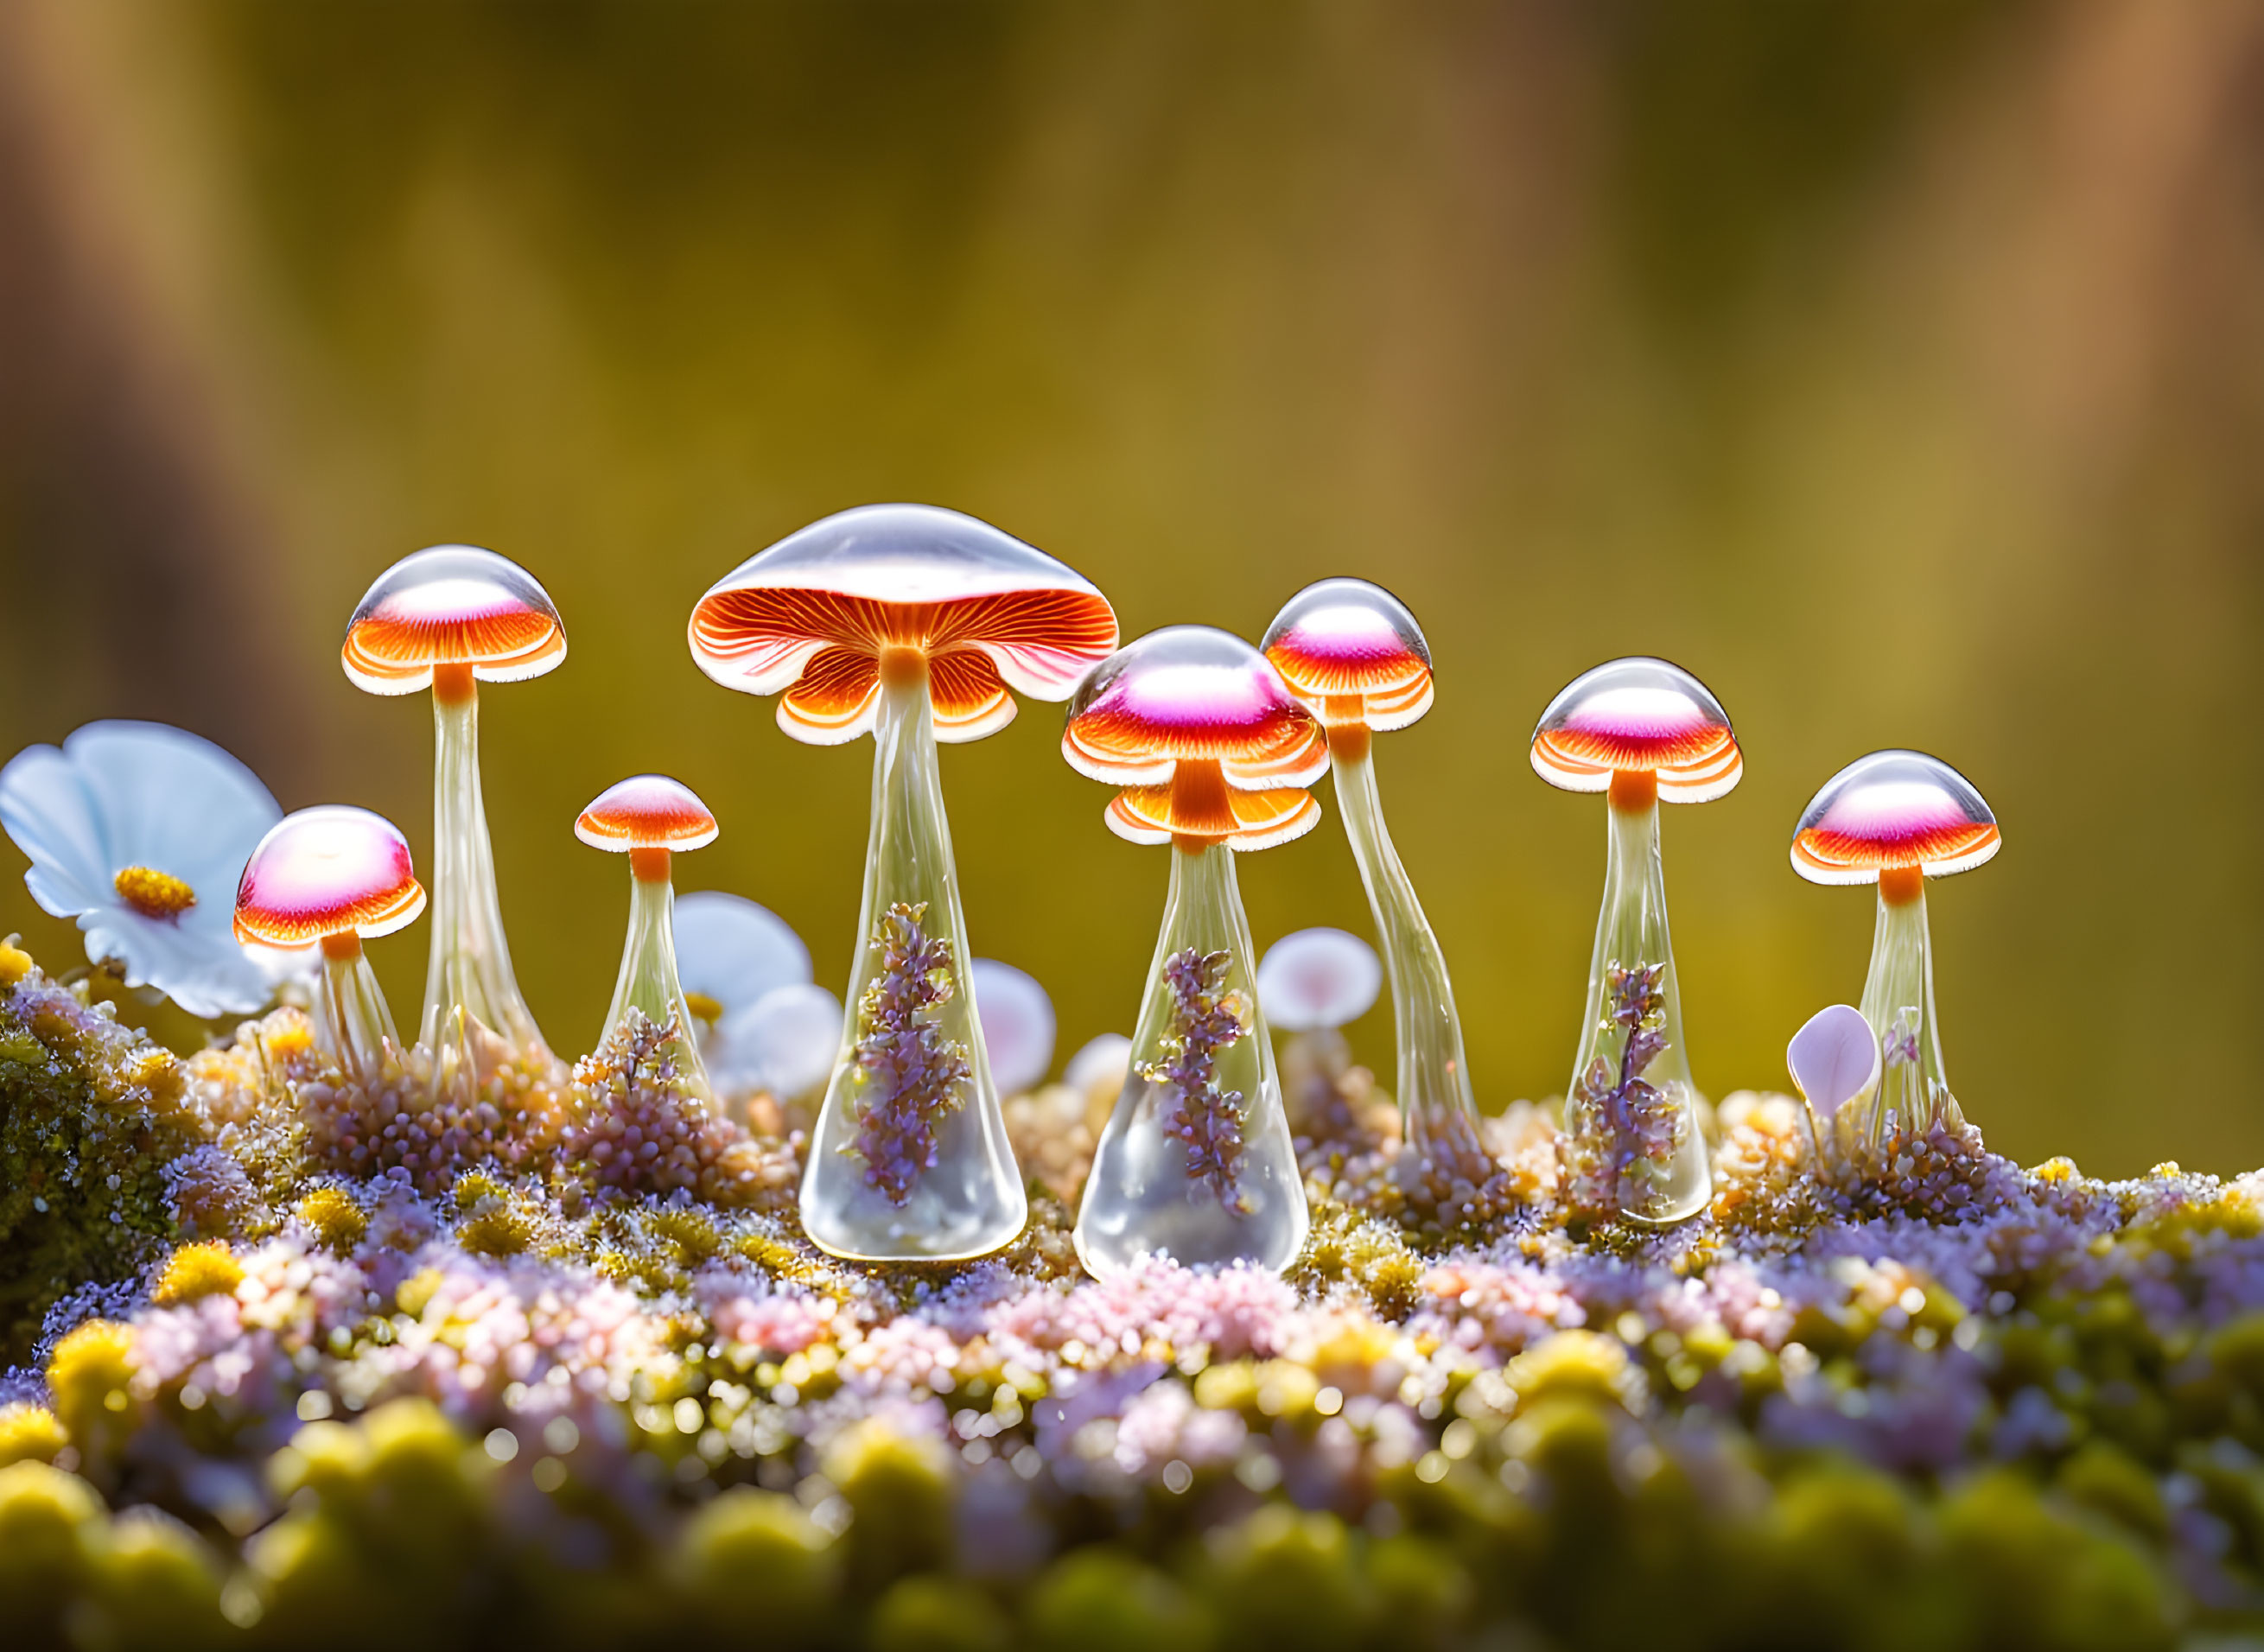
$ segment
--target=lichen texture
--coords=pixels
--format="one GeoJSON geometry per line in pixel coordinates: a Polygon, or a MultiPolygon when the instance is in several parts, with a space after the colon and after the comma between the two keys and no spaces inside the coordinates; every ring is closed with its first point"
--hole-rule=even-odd
{"type": "MultiPolygon", "coordinates": [[[[356,1096],[286,1008],[186,1061],[157,1049],[11,948],[0,953],[0,1275],[11,1370],[0,1382],[0,1634],[10,1648],[740,1644],[841,1647],[2203,1648],[2264,1632],[2264,1173],[2224,1181],[2167,1167],[2128,1183],[2009,1163],[1956,1120],[1829,1147],[1787,1098],[1731,1095],[1707,1116],[1719,1191],[1709,1213],[1673,1230],[1569,1224],[1554,1121],[1527,1103],[1484,1121],[1484,1142],[1513,1197],[1452,1235],[1403,1220],[1390,1181],[1345,1169],[1387,1155],[1388,1107],[1356,1097],[1307,1169],[1313,1237],[1289,1278],[1150,1264],[1102,1284],[1078,1276],[1066,1234],[1078,1167],[1058,1164],[1012,1250],[972,1264],[853,1268],[805,1242],[793,1205],[805,1139],[755,1132],[672,1083],[663,1027],[631,1025],[562,1082],[506,1083],[514,1106],[356,1096]]],[[[891,961],[860,1044],[902,1163],[913,1166],[956,1069],[922,1018],[950,962],[903,909],[881,931],[891,961]]],[[[1200,958],[1184,972],[1191,1004],[1216,989],[1200,958]]]]}

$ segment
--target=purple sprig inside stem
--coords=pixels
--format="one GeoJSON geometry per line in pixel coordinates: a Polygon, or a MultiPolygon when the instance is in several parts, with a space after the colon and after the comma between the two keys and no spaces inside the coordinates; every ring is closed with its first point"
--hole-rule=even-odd
{"type": "Polygon", "coordinates": [[[865,1181],[900,1207],[909,1200],[918,1176],[939,1163],[938,1125],[963,1104],[963,1086],[973,1072],[965,1047],[946,1036],[940,1024],[940,1008],[956,991],[952,944],[922,927],[926,905],[897,902],[886,912],[869,946],[882,957],[882,971],[860,997],[860,1035],[854,1054],[863,1090],[857,1137],[842,1150],[863,1158],[865,1181]]]}
{"type": "Polygon", "coordinates": [[[1185,1146],[1189,1179],[1211,1189],[1230,1209],[1245,1212],[1249,1204],[1236,1185],[1243,1153],[1243,1091],[1221,1090],[1216,1080],[1218,1054],[1240,1041],[1249,1030],[1250,1015],[1241,995],[1223,988],[1233,954],[1223,950],[1208,953],[1187,947],[1167,957],[1162,970],[1172,997],[1172,1008],[1159,1061],[1142,1065],[1141,1076],[1161,1090],[1160,1121],[1164,1132],[1185,1146]]]}
{"type": "Polygon", "coordinates": [[[1615,960],[1607,969],[1608,1021],[1626,1033],[1616,1069],[1600,1054],[1581,1078],[1574,1097],[1585,1111],[1578,1140],[1568,1139],[1569,1196],[1576,1206],[1600,1213],[1641,1206],[1658,1173],[1672,1161],[1676,1141],[1676,1121],[1665,1091],[1640,1076],[1670,1046],[1658,1023],[1664,1008],[1664,963],[1622,967],[1615,960]]]}

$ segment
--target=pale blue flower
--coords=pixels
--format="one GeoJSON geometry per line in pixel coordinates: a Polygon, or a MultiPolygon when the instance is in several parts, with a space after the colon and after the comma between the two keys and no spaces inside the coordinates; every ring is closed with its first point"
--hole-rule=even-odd
{"type": "Polygon", "coordinates": [[[156,988],[191,1014],[207,1018],[258,1011],[305,955],[245,948],[233,936],[233,910],[237,882],[252,851],[282,814],[275,800],[249,769],[210,741],[163,724],[100,721],[80,728],[58,748],[33,745],[0,769],[0,824],[31,860],[25,884],[42,909],[78,921],[91,961],[116,960],[128,986],[156,988]]]}

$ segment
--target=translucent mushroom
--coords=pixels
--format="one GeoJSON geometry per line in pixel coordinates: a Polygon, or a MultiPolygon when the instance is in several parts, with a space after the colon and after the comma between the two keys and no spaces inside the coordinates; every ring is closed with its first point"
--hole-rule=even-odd
{"type": "Polygon", "coordinates": [[[365,1085],[374,1084],[399,1054],[399,1039],[388,1006],[366,957],[362,941],[394,932],[412,922],[426,907],[425,893],[415,877],[408,842],[390,822],[366,809],[327,805],[298,811],[280,821],[260,840],[243,871],[236,896],[234,929],[240,942],[295,949],[319,942],[323,960],[316,1020],[319,1044],[348,1076],[365,1085]]]}
{"type": "Polygon", "coordinates": [[[1711,1191],[1705,1145],[1696,1126],[1667,917],[1658,831],[1658,802],[1700,803],[1726,795],[1742,775],[1742,757],[1726,714],[1714,696],[1689,673],[1664,660],[1637,656],[1600,665],[1576,678],[1549,704],[1532,738],[1531,760],[1541,778],[1563,789],[1607,794],[1608,855],[1604,897],[1591,966],[1583,1033],[1565,1102],[1564,1136],[1569,1202],[1590,1217],[1617,1214],[1658,1224],[1682,1221],[1704,1207],[1711,1191]]]}
{"type": "Polygon", "coordinates": [[[1483,1178],[1489,1168],[1478,1138],[1477,1115],[1458,1016],[1443,955],[1385,826],[1372,762],[1372,735],[1410,726],[1428,710],[1433,696],[1430,649],[1411,612],[1390,592],[1362,579],[1332,578],[1308,586],[1286,605],[1264,636],[1263,649],[1293,690],[1313,707],[1327,728],[1339,808],[1361,875],[1392,983],[1397,1045],[1397,1091],[1408,1146],[1444,1172],[1483,1178]]]}
{"type": "Polygon", "coordinates": [[[1083,1197],[1074,1241],[1087,1271],[1106,1278],[1152,1251],[1189,1264],[1244,1262],[1279,1272],[1295,1261],[1309,1221],[1271,1043],[1255,988],[1253,951],[1235,875],[1234,852],[1277,845],[1311,830],[1320,811],[1304,788],[1326,768],[1326,743],[1317,722],[1259,652],[1237,637],[1207,627],[1176,627],[1152,633],[1111,656],[1083,682],[1071,700],[1063,750],[1078,772],[1122,788],[1106,813],[1110,830],[1135,843],[1172,845],[1171,880],[1159,939],[1135,1033],[1129,1076],[1103,1132],[1083,1197]]]}
{"type": "Polygon", "coordinates": [[[936,742],[977,740],[1012,720],[1016,692],[1057,701],[1116,643],[1115,617],[1099,591],[1056,560],[974,518],[933,507],[877,504],[825,518],[751,558],[703,596],[689,622],[690,649],[702,670],[726,687],[779,696],[779,723],[794,738],[829,745],[874,734],[875,763],[860,931],[836,1069],[821,1112],[801,1192],[804,1227],[814,1242],[836,1256],[864,1260],[960,1259],[994,1251],[1020,1232],[1027,1210],[965,975],[969,955],[938,772],[936,742]]]}
{"type": "Polygon", "coordinates": [[[525,569],[489,550],[445,545],[417,552],[397,562],[374,583],[353,612],[343,649],[344,670],[354,685],[373,694],[402,695],[430,689],[435,713],[436,748],[432,942],[419,1040],[433,1052],[436,1086],[463,1087],[509,1056],[532,1066],[548,1065],[551,1055],[516,983],[502,923],[481,786],[477,728],[477,684],[530,679],[555,669],[567,651],[562,621],[547,592],[525,569]]]}
{"type": "Polygon", "coordinates": [[[719,835],[715,818],[694,793],[670,777],[649,773],[617,782],[589,804],[576,820],[575,836],[592,847],[628,856],[632,900],[621,963],[598,1048],[620,1035],[634,1035],[636,1018],[666,1032],[653,1054],[673,1063],[678,1082],[690,1092],[706,1099],[711,1091],[679,976],[673,927],[672,860],[676,853],[704,848],[719,835]]]}
{"type": "Polygon", "coordinates": [[[1042,1082],[1050,1069],[1056,1038],[1056,1017],[1051,1001],[1041,984],[1023,970],[994,960],[976,959],[971,967],[971,982],[996,1083],[1004,1097],[1023,1093],[1042,1082]]]}
{"type": "Polygon", "coordinates": [[[1861,1008],[1883,1047],[1883,1078],[1869,1126],[1875,1138],[1890,1112],[1918,1130],[1962,1118],[1944,1075],[1934,999],[1925,880],[1977,867],[1997,853],[2001,839],[1995,818],[1976,788],[1959,772],[1934,757],[1910,750],[1886,750],[1862,757],[1827,780],[1801,815],[1789,854],[1799,875],[1820,884],[1877,884],[1878,896],[1874,945],[1861,1008]]]}

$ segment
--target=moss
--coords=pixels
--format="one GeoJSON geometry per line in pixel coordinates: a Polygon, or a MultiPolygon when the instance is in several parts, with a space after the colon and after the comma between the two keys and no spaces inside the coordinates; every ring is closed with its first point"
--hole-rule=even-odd
{"type": "Polygon", "coordinates": [[[1012,1629],[1005,1615],[985,1590],[967,1580],[917,1575],[899,1580],[879,1598],[867,1627],[866,1643],[874,1652],[1003,1652],[1012,1642],[1012,1629]]]}
{"type": "Polygon", "coordinates": [[[11,1644],[44,1645],[60,1628],[68,1607],[81,1588],[106,1532],[101,1501],[83,1481],[45,1464],[22,1461],[0,1471],[0,1630],[11,1644]]]}
{"type": "Polygon", "coordinates": [[[1220,1642],[1216,1621],[1206,1606],[1170,1575],[1115,1547],[1105,1546],[1078,1549],[1056,1561],[1031,1589],[1025,1613],[1026,1636],[1036,1652],[1208,1652],[1220,1642]]]}
{"type": "Polygon", "coordinates": [[[69,1444],[69,1436],[53,1412],[42,1406],[19,1402],[0,1406],[0,1467],[21,1461],[53,1462],[69,1444]]]}
{"type": "Polygon", "coordinates": [[[233,1293],[243,1279],[243,1269],[224,1241],[212,1241],[180,1246],[168,1259],[153,1288],[151,1299],[160,1306],[179,1306],[209,1296],[233,1293]]]}
{"type": "Polygon", "coordinates": [[[294,1214],[313,1231],[321,1244],[336,1254],[346,1255],[360,1243],[367,1230],[369,1219],[348,1192],[334,1185],[318,1185],[299,1200],[294,1214]]]}
{"type": "Polygon", "coordinates": [[[789,1644],[816,1633],[838,1600],[840,1565],[829,1539],[793,1497],[743,1485],[725,1491],[705,1506],[686,1525],[671,1563],[673,1576],[701,1623],[713,1634],[735,1634],[752,1621],[789,1644]]]}
{"type": "Polygon", "coordinates": [[[1270,1638],[1317,1650],[1357,1645],[1376,1615],[1377,1600],[1358,1561],[1352,1538],[1337,1517],[1273,1503],[1209,1536],[1208,1578],[1211,1605],[1229,1643],[1252,1644],[1270,1638]]]}
{"type": "Polygon", "coordinates": [[[825,1452],[824,1473],[846,1501],[853,1517],[847,1540],[852,1583],[860,1589],[872,1589],[900,1575],[947,1566],[953,1555],[953,1512],[957,1485],[947,1450],[934,1438],[902,1432],[876,1418],[852,1426],[825,1452]]]}

